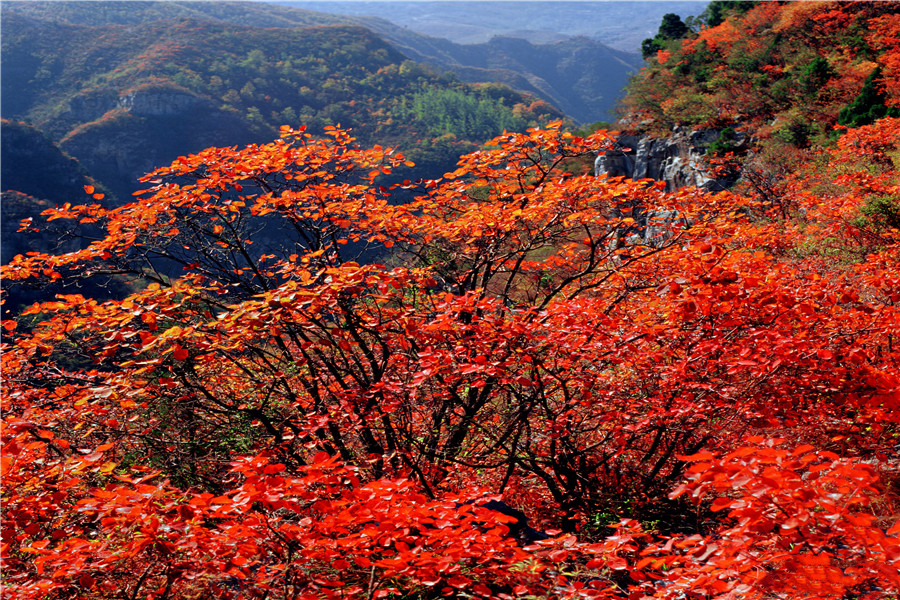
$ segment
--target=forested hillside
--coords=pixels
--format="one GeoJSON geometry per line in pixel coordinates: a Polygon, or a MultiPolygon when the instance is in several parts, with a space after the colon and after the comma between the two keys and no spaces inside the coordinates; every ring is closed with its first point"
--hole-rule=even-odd
{"type": "Polygon", "coordinates": [[[713,24],[695,33],[677,18],[651,42],[646,69],[631,83],[627,100],[633,122],[667,131],[675,124],[704,127],[720,127],[736,124],[753,128],[763,137],[774,137],[800,145],[827,141],[835,125],[863,125],[896,110],[885,107],[900,96],[900,89],[889,84],[898,77],[896,23],[900,8],[895,2],[788,2],[714,2],[718,7],[713,24]]]}
{"type": "MultiPolygon", "coordinates": [[[[135,291],[111,301],[80,290],[33,305],[2,324],[2,587],[17,599],[435,599],[891,600],[900,596],[900,117],[900,10],[888,2],[715,2],[695,20],[668,14],[645,48],[652,60],[631,86],[624,124],[637,132],[724,126],[701,168],[730,170],[738,185],[721,192],[587,173],[581,166],[622,143],[614,132],[572,133],[560,121],[496,136],[437,179],[389,182],[407,164],[416,136],[392,146],[367,143],[341,127],[285,126],[271,143],[210,147],[151,169],[131,203],[111,208],[93,184],[84,185],[84,203],[47,209],[51,222],[99,231],[77,250],[20,254],[2,268],[3,285],[79,283],[99,274],[128,275],[135,291]],[[378,261],[358,262],[355,249],[368,243],[382,250],[378,261]]],[[[411,121],[436,133],[465,125],[433,113],[491,98],[497,115],[506,88],[474,89],[389,61],[372,73],[437,83],[405,91],[389,108],[398,133],[411,121]]],[[[201,95],[187,80],[172,95],[201,95]]],[[[236,53],[234,72],[253,55],[236,53]]]]}
{"type": "Polygon", "coordinates": [[[900,5],[892,2],[711,2],[704,14],[683,18],[674,14],[666,15],[655,37],[646,39],[643,46],[648,65],[629,83],[621,127],[634,135],[666,137],[673,129],[715,139],[705,150],[705,157],[691,162],[702,163],[703,177],[722,177],[730,181],[740,177],[737,190],[773,201],[779,196],[783,180],[805,169],[815,171],[818,154],[832,145],[847,128],[873,124],[878,118],[900,115],[897,57],[900,47],[897,29],[900,18],[900,5]]]}
{"type": "MultiPolygon", "coordinates": [[[[229,24],[285,28],[343,24],[361,26],[373,32],[406,57],[440,72],[452,71],[465,81],[473,83],[501,82],[555,104],[576,121],[591,122],[608,119],[620,97],[620,92],[630,74],[640,68],[641,60],[637,54],[613,49],[594,39],[578,38],[556,43],[533,45],[521,39],[514,52],[525,52],[525,56],[516,56],[503,44],[488,43],[471,46],[454,43],[440,37],[430,37],[379,18],[364,16],[337,15],[263,3],[169,2],[135,1],[122,2],[106,1],[102,3],[73,0],[63,5],[41,2],[7,2],[7,9],[22,15],[58,23],[88,25],[140,24],[156,20],[191,19],[229,24]]],[[[485,10],[497,10],[486,6],[485,10]]]]}
{"type": "Polygon", "coordinates": [[[455,157],[505,129],[518,130],[562,114],[550,105],[497,85],[470,86],[449,75],[440,76],[411,62],[370,31],[360,27],[339,25],[307,28],[262,28],[188,19],[148,21],[132,25],[72,25],[33,19],[8,10],[3,19],[4,80],[2,106],[4,115],[26,120],[45,131],[121,199],[129,198],[139,175],[176,156],[222,142],[243,144],[273,136],[281,125],[303,123],[315,133],[338,123],[351,129],[363,143],[410,141],[409,155],[419,160],[421,172],[408,172],[407,176],[441,173],[452,165],[455,157]],[[427,93],[440,93],[440,103],[430,105],[439,113],[410,112],[407,107],[427,93]]]}

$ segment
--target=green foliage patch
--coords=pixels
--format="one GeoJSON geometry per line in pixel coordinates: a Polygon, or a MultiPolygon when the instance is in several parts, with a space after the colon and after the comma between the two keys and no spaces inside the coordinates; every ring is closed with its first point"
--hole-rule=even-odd
{"type": "Polygon", "coordinates": [[[900,110],[896,107],[887,107],[885,103],[887,98],[880,78],[882,70],[878,66],[867,78],[859,94],[853,101],[840,111],[838,122],[843,125],[850,127],[856,127],[873,123],[876,120],[887,116],[894,117],[900,116],[900,110]]]}

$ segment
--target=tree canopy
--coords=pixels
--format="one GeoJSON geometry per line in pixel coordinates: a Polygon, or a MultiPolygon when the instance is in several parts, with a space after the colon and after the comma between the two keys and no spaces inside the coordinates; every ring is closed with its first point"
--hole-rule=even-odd
{"type": "Polygon", "coordinates": [[[4,584],[19,597],[219,597],[550,596],[745,597],[870,597],[900,587],[896,512],[892,495],[899,399],[897,230],[873,220],[846,221],[873,197],[898,197],[896,165],[887,157],[874,177],[865,162],[897,153],[898,120],[887,119],[847,134],[819,168],[785,183],[782,198],[794,211],[737,195],[686,189],[663,195],[652,182],[599,179],[566,170],[567,161],[608,144],[605,131],[581,139],[552,126],[498,137],[441,180],[421,182],[416,200],[397,206],[371,181],[407,159],[390,147],[359,148],[347,132],[332,128],[324,139],[289,127],[271,144],[209,149],[149,173],[146,190],[131,204],[110,211],[94,203],[50,209],[49,218],[95,222],[107,233],[84,249],[60,255],[26,254],[3,267],[4,284],[120,271],[142,276],[147,286],[123,300],[101,302],[70,294],[29,308],[19,322],[4,321],[4,584]],[[504,518],[478,504],[501,495],[559,535],[532,548],[505,536],[504,518]],[[395,254],[383,264],[358,264],[349,252],[373,243],[395,254]],[[830,191],[815,195],[810,176],[830,191]],[[656,236],[634,236],[649,226],[656,236]]]}
{"type": "MultiPolygon", "coordinates": [[[[112,300],[65,292],[2,321],[2,586],[20,599],[379,598],[812,599],[880,599],[900,595],[900,118],[874,115],[872,123],[849,123],[814,144],[784,145],[778,169],[743,163],[741,186],[720,193],[685,187],[666,194],[661,182],[592,176],[582,165],[615,145],[614,132],[570,133],[559,122],[496,136],[439,178],[383,184],[387,175],[411,162],[398,148],[359,142],[347,129],[284,126],[272,143],[207,148],[151,171],[132,202],[112,209],[102,204],[105,193],[86,183],[84,200],[44,210],[54,227],[90,227],[93,239],[64,253],[26,252],[2,267],[3,288],[66,281],[72,289],[96,276],[127,275],[136,284],[132,293],[112,300]],[[494,511],[501,501],[524,512],[541,535],[524,538],[515,511],[494,511]]],[[[868,4],[762,3],[683,42],[712,54],[671,64],[663,54],[644,77],[707,76],[722,58],[765,66],[764,53],[740,53],[724,33],[745,18],[750,31],[802,34],[801,22],[884,46],[873,55],[882,72],[885,107],[894,106],[896,14],[868,4]]],[[[837,86],[842,64],[858,75],[816,123],[834,124],[838,105],[859,94],[872,65],[813,47],[796,71],[798,99],[809,99],[818,85],[837,86]]],[[[453,93],[408,96],[406,110],[467,102],[453,93]]],[[[730,132],[701,169],[731,168],[730,132]]],[[[813,137],[797,107],[784,135],[813,137]]],[[[463,122],[432,124],[448,137],[463,122]]],[[[746,110],[748,128],[765,112],[746,110]]]]}
{"type": "MultiPolygon", "coordinates": [[[[646,66],[632,81],[624,103],[634,122],[654,131],[667,131],[677,124],[696,127],[723,127],[738,122],[765,137],[777,137],[792,128],[803,127],[809,132],[800,145],[827,138],[841,111],[854,102],[877,67],[881,80],[870,93],[885,95],[876,104],[892,107],[897,103],[898,47],[898,11],[895,2],[713,2],[699,19],[701,25],[697,31],[682,30],[672,15],[667,15],[657,36],[645,41],[646,66]]],[[[887,115],[883,107],[878,116],[887,115]]]]}

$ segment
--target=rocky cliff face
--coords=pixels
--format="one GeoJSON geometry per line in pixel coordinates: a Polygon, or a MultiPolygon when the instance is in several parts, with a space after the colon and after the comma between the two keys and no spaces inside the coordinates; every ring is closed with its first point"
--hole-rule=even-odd
{"type": "MultiPolygon", "coordinates": [[[[623,176],[634,180],[649,179],[666,182],[666,191],[673,191],[681,187],[694,186],[711,191],[722,191],[735,183],[734,179],[711,178],[705,167],[704,159],[710,146],[722,136],[721,132],[716,130],[687,130],[676,127],[671,136],[663,138],[633,135],[623,135],[618,138],[615,149],[597,157],[594,167],[596,176],[623,176]]],[[[732,143],[736,151],[740,149],[748,142],[746,134],[736,133],[732,143]]]]}
{"type": "MultiPolygon", "coordinates": [[[[664,138],[634,135],[620,135],[613,149],[597,157],[594,164],[595,175],[599,177],[613,177],[620,176],[634,180],[649,179],[666,182],[666,191],[673,191],[683,187],[693,186],[712,191],[722,191],[732,186],[737,181],[733,178],[717,178],[710,175],[706,167],[705,159],[709,148],[723,136],[723,132],[716,130],[686,130],[676,127],[671,136],[664,138]]],[[[663,211],[649,210],[636,205],[630,214],[635,220],[634,225],[621,232],[617,243],[629,245],[645,245],[659,247],[672,237],[679,228],[691,226],[677,211],[663,211]]],[[[749,141],[745,133],[731,133],[728,137],[728,145],[735,151],[742,151],[749,141]]]]}
{"type": "Polygon", "coordinates": [[[191,93],[171,90],[146,90],[142,91],[127,93],[118,97],[117,106],[139,116],[170,116],[183,114],[204,102],[202,99],[191,93]]]}
{"type": "Polygon", "coordinates": [[[211,109],[212,103],[188,91],[171,88],[145,89],[127,91],[117,95],[112,93],[90,91],[71,98],[68,103],[69,112],[60,117],[73,119],[81,123],[93,121],[101,118],[111,110],[120,109],[138,116],[175,116],[184,114],[205,103],[211,109]]]}

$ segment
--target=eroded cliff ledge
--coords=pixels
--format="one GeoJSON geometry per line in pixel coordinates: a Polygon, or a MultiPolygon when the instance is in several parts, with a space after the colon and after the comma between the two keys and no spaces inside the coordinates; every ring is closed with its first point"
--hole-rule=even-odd
{"type": "MultiPolygon", "coordinates": [[[[684,186],[695,186],[711,191],[720,191],[728,188],[737,181],[732,177],[722,178],[711,176],[706,159],[709,148],[723,136],[722,130],[687,130],[677,126],[669,137],[657,137],[624,134],[619,136],[614,149],[598,156],[594,165],[594,171],[597,176],[622,176],[636,180],[647,178],[666,182],[666,191],[673,191],[684,186]]],[[[747,134],[738,132],[728,141],[739,153],[749,142],[747,134]]]]}

